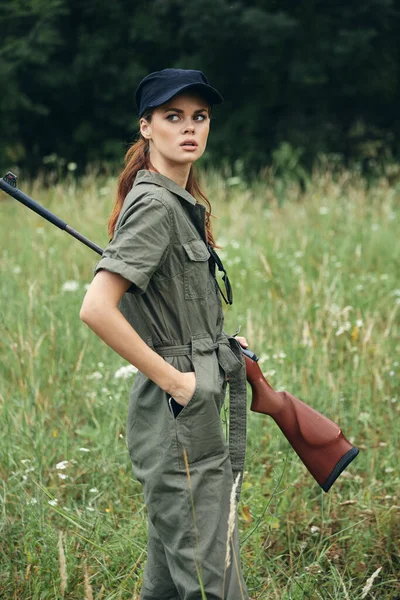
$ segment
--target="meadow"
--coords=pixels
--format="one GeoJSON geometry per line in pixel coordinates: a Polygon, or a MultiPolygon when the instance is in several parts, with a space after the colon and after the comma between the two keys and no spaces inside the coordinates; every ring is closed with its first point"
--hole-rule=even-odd
{"type": "MultiPolygon", "coordinates": [[[[225,310],[225,332],[232,334],[240,327],[273,387],[289,390],[341,425],[346,435],[361,451],[327,495],[319,488],[269,417],[250,413],[246,465],[242,497],[238,508],[243,570],[253,600],[400,599],[400,478],[398,473],[400,393],[400,251],[399,228],[400,184],[384,176],[370,185],[358,172],[334,171],[327,166],[314,171],[302,189],[296,182],[279,180],[267,169],[249,186],[236,174],[209,170],[201,174],[215,214],[214,229],[233,286],[234,304],[225,310]]],[[[98,257],[95,253],[9,197],[0,193],[0,597],[9,600],[81,599],[90,600],[138,600],[146,553],[146,514],[140,485],[133,479],[125,438],[125,424],[128,396],[135,373],[79,320],[79,309],[98,257]]],[[[19,187],[100,246],[107,245],[106,222],[113,202],[116,180],[91,171],[79,181],[71,174],[47,187],[41,179],[19,183],[19,187]]]]}

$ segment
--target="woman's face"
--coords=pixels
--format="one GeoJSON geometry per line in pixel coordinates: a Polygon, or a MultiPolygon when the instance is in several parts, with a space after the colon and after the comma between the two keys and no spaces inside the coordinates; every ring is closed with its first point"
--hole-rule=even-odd
{"type": "Polygon", "coordinates": [[[150,157],[151,161],[182,165],[192,163],[201,157],[205,150],[210,126],[210,107],[206,100],[196,93],[192,92],[184,92],[175,96],[166,103],[154,109],[150,123],[143,118],[139,119],[142,136],[150,140],[150,157]],[[183,146],[182,143],[187,140],[192,140],[195,146],[183,146]]]}

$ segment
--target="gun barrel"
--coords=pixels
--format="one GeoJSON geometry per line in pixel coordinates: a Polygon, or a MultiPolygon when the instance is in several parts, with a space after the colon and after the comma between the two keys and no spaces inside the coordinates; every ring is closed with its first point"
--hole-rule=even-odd
{"type": "Polygon", "coordinates": [[[60,229],[67,232],[76,239],[84,244],[96,252],[101,256],[103,253],[103,249],[71,227],[64,221],[20,190],[16,187],[17,179],[13,173],[8,172],[4,178],[0,179],[0,188],[9,195],[60,229]]]}

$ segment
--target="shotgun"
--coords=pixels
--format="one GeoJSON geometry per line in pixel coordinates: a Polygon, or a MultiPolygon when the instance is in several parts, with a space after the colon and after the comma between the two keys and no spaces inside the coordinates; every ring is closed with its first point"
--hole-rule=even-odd
{"type": "MultiPolygon", "coordinates": [[[[251,350],[242,348],[245,361],[247,378],[252,390],[252,399],[250,409],[255,412],[269,415],[273,418],[293,448],[308,470],[326,493],[342,472],[358,454],[359,450],[350,443],[344,436],[339,426],[306,404],[298,398],[286,391],[275,391],[264,377],[258,364],[258,358],[251,350]]],[[[103,249],[92,242],[17,188],[17,177],[9,171],[0,182],[0,188],[5,192],[41,216],[80,241],[99,254],[103,255],[103,249]]]]}
{"type": "Polygon", "coordinates": [[[250,350],[242,348],[245,360],[247,379],[252,389],[252,399],[250,409],[254,412],[270,415],[279,427],[308,470],[326,493],[342,472],[358,454],[359,450],[346,439],[338,425],[287,391],[275,391],[263,375],[259,366],[257,356],[250,350]]]}

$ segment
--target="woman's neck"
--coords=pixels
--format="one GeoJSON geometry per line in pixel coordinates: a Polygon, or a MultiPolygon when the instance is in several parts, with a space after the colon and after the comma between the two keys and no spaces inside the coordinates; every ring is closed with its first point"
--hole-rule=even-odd
{"type": "Polygon", "coordinates": [[[150,164],[149,171],[157,172],[167,177],[173,181],[178,185],[185,189],[190,172],[191,164],[179,165],[178,166],[174,165],[173,166],[168,164],[163,161],[163,164],[159,164],[160,161],[150,160],[150,164]]]}

